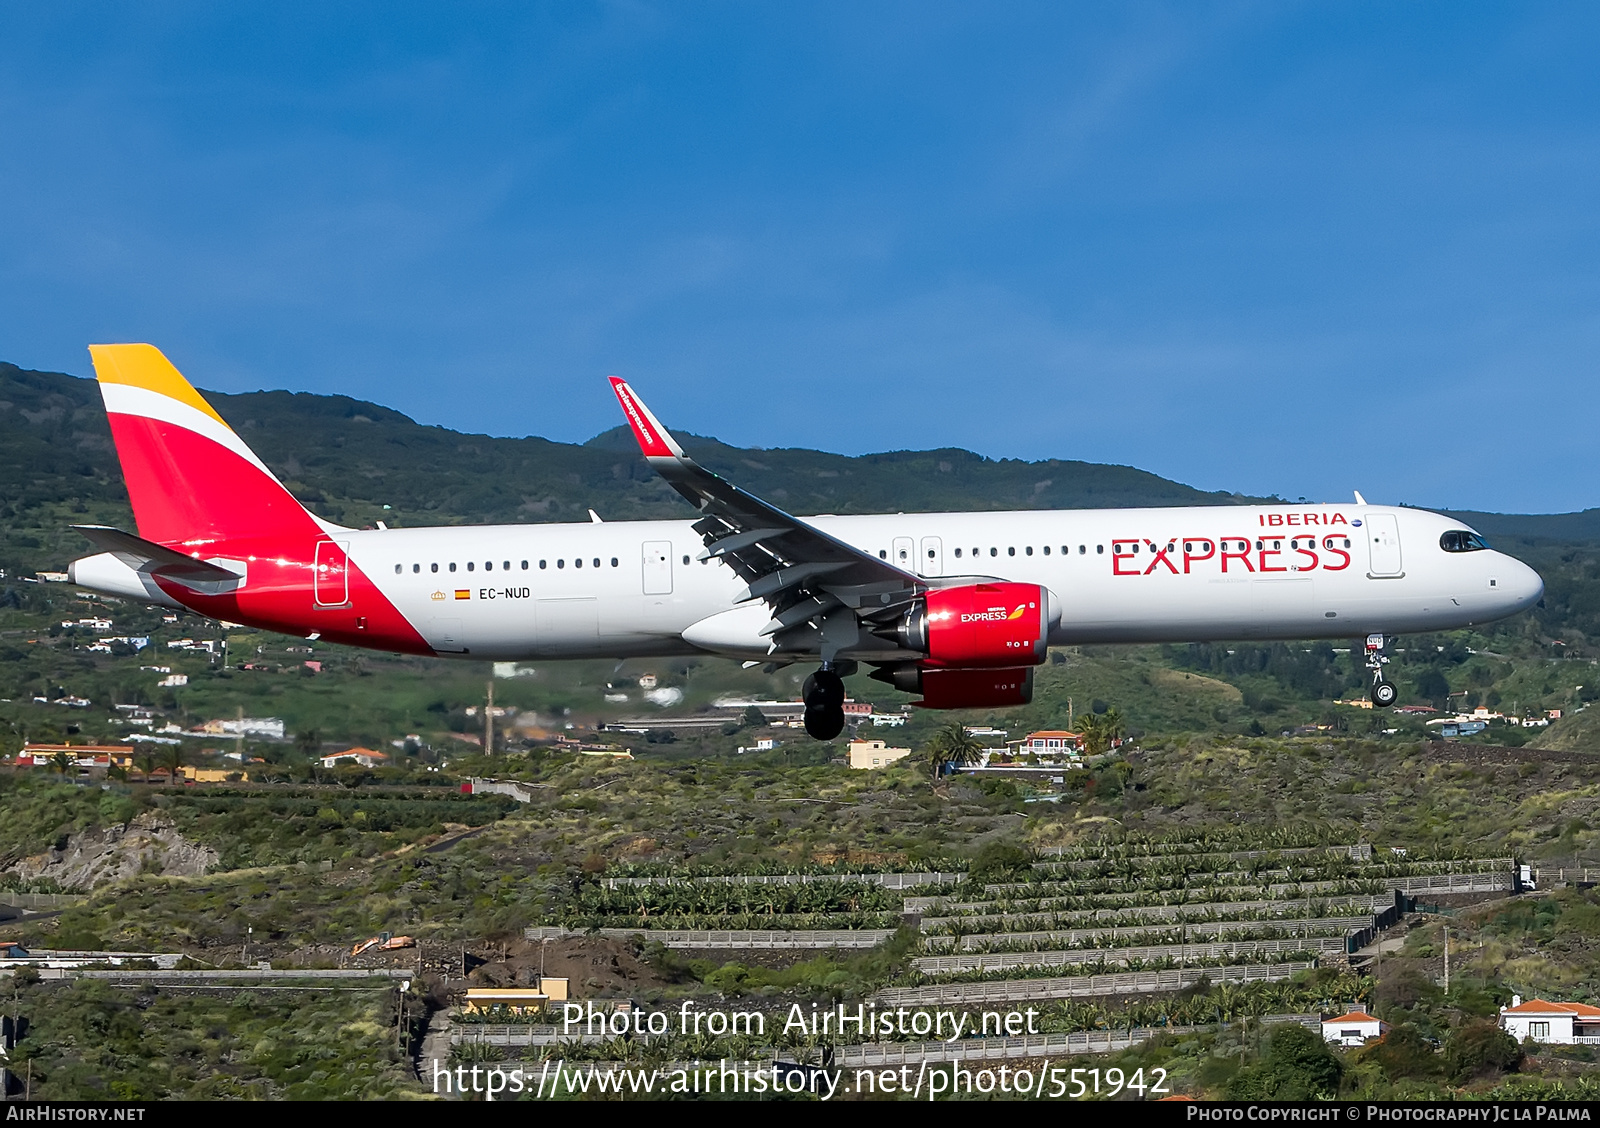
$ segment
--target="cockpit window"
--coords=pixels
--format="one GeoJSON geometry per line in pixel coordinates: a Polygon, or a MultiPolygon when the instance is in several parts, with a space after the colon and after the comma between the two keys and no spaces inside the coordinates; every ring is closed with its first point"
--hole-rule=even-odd
{"type": "Polygon", "coordinates": [[[1484,550],[1489,547],[1479,535],[1463,530],[1452,530],[1442,534],[1440,540],[1441,548],[1447,552],[1466,552],[1484,550]]]}

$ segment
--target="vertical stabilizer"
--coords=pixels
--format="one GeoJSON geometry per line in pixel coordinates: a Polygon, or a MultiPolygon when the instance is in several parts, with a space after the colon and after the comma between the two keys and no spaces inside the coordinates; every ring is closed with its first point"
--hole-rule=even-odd
{"type": "Polygon", "coordinates": [[[320,525],[159,350],[145,343],[89,346],[140,536],[160,544],[198,546],[227,540],[321,533],[320,525]]]}

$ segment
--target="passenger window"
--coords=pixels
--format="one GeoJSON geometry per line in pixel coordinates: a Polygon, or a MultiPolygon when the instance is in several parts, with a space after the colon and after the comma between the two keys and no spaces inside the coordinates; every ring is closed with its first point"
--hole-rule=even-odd
{"type": "Polygon", "coordinates": [[[1104,545],[1097,545],[1097,554],[1104,554],[1104,545]]]}
{"type": "Polygon", "coordinates": [[[1027,546],[1025,549],[1025,556],[1033,556],[1033,550],[1032,546],[1027,546]]]}
{"type": "Polygon", "coordinates": [[[493,571],[493,565],[492,561],[486,561],[485,566],[485,571],[493,571]]]}
{"type": "Polygon", "coordinates": [[[558,558],[556,567],[559,569],[564,569],[565,565],[564,559],[558,558]]]}
{"type": "Polygon", "coordinates": [[[453,573],[457,571],[457,566],[455,562],[450,562],[448,567],[449,572],[453,573]]]}
{"type": "Polygon", "coordinates": [[[575,558],[574,565],[575,568],[583,568],[583,562],[582,558],[575,558]]]}
{"type": "Polygon", "coordinates": [[[880,559],[885,560],[887,559],[887,552],[884,550],[880,550],[879,553],[880,559]]]}
{"type": "Polygon", "coordinates": [[[524,559],[521,563],[521,570],[529,570],[529,561],[524,559]]]}
{"type": "Polygon", "coordinates": [[[954,549],[954,556],[958,559],[962,557],[962,549],[958,547],[954,549]]]}
{"type": "MultiPolygon", "coordinates": [[[[1079,554],[1081,555],[1086,554],[1086,546],[1080,544],[1079,549],[1079,554]]],[[[1066,552],[1066,546],[1063,547],[1063,552],[1066,552]]]]}
{"type": "Polygon", "coordinates": [[[994,557],[998,555],[998,549],[995,547],[991,547],[990,552],[991,557],[994,557]]]}
{"type": "Polygon", "coordinates": [[[547,567],[547,561],[542,558],[539,562],[538,566],[540,570],[545,570],[547,567]]]}
{"type": "Polygon", "coordinates": [[[682,556],[682,561],[683,565],[688,565],[690,562],[690,556],[686,554],[682,556]]]}
{"type": "Polygon", "coordinates": [[[600,558],[594,558],[592,562],[592,567],[598,568],[601,566],[601,562],[600,558]]]}
{"type": "Polygon", "coordinates": [[[1016,554],[1016,550],[1014,546],[1008,548],[1008,556],[1014,557],[1016,554]]]}
{"type": "Polygon", "coordinates": [[[413,564],[413,574],[420,573],[420,564],[413,564]]]}
{"type": "Polygon", "coordinates": [[[475,563],[471,561],[468,561],[466,567],[467,571],[471,572],[475,570],[475,563]]]}
{"type": "Polygon", "coordinates": [[[403,570],[403,566],[397,563],[394,567],[395,574],[401,574],[403,570]]]}
{"type": "Polygon", "coordinates": [[[612,567],[615,568],[619,566],[618,558],[613,557],[610,562],[612,567]]]}
{"type": "Polygon", "coordinates": [[[1043,555],[1047,556],[1051,554],[1051,547],[1047,545],[1042,548],[1043,555]]]}
{"type": "Polygon", "coordinates": [[[439,570],[439,565],[436,563],[430,563],[430,571],[433,573],[437,573],[439,570]]]}
{"type": "Polygon", "coordinates": [[[509,561],[504,561],[502,566],[503,570],[507,571],[511,570],[511,565],[509,561]]]}

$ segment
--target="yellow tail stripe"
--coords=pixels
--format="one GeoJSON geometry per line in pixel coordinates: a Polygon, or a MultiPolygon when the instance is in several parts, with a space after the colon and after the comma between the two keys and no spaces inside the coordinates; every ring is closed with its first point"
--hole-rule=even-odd
{"type": "Polygon", "coordinates": [[[147,344],[89,345],[97,376],[100,382],[129,385],[146,389],[179,401],[210,416],[226,427],[226,423],[156,347],[147,344]]]}

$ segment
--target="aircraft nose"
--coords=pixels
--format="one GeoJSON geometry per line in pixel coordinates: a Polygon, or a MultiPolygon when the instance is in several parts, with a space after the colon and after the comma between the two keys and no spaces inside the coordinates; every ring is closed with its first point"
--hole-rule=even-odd
{"type": "Polygon", "coordinates": [[[1513,611],[1522,611],[1537,604],[1544,594],[1544,585],[1542,579],[1537,572],[1526,564],[1508,557],[1507,577],[1502,581],[1506,587],[1506,596],[1511,602],[1513,611]]]}

